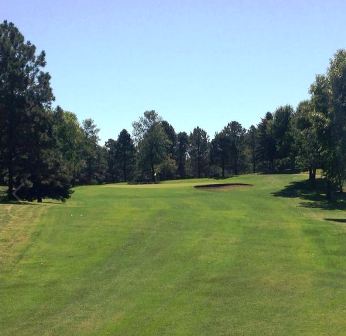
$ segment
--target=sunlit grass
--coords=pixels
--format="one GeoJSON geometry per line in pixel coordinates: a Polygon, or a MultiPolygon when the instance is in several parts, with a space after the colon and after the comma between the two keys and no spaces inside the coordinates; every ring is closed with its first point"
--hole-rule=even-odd
{"type": "Polygon", "coordinates": [[[303,335],[343,335],[346,328],[346,228],[342,220],[346,218],[346,211],[336,206],[332,210],[307,205],[314,202],[295,195],[290,197],[274,195],[292,182],[298,182],[307,177],[303,175],[248,175],[221,181],[249,183],[254,187],[211,192],[192,188],[196,184],[221,182],[207,179],[199,180],[171,181],[155,185],[113,185],[78,187],[70,200],[64,204],[0,205],[0,335],[303,335]]]}

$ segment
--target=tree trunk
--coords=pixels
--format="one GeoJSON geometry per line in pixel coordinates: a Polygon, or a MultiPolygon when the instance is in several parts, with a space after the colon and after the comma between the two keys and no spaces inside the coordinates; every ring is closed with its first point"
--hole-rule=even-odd
{"type": "Polygon", "coordinates": [[[331,182],[328,179],[327,184],[327,190],[326,195],[328,200],[331,201],[335,200],[335,191],[331,182]]]}
{"type": "Polygon", "coordinates": [[[155,183],[156,182],[155,175],[154,165],[152,163],[151,165],[151,169],[152,177],[152,181],[155,183]]]}
{"type": "Polygon", "coordinates": [[[197,164],[197,173],[199,179],[201,177],[200,166],[200,160],[198,157],[197,164]]]}
{"type": "Polygon", "coordinates": [[[123,176],[125,183],[127,180],[127,176],[126,167],[126,163],[124,163],[123,168],[123,176]]]}
{"type": "Polygon", "coordinates": [[[314,166],[313,171],[313,179],[315,182],[316,178],[316,172],[317,170],[314,166]]]}
{"type": "Polygon", "coordinates": [[[313,167],[309,167],[309,181],[314,185],[316,181],[316,168],[313,167]]]}
{"type": "Polygon", "coordinates": [[[11,100],[10,105],[8,111],[8,121],[9,119],[8,130],[7,147],[8,153],[7,157],[8,171],[8,189],[7,191],[8,199],[14,199],[14,194],[13,196],[14,188],[14,162],[13,164],[15,146],[14,144],[15,132],[14,127],[15,119],[15,115],[16,111],[14,103],[15,99],[15,96],[12,89],[11,94],[11,100]]]}
{"type": "Polygon", "coordinates": [[[13,171],[10,164],[8,171],[8,186],[7,195],[10,200],[14,198],[13,194],[14,190],[13,175],[13,171]]]}
{"type": "Polygon", "coordinates": [[[126,165],[127,167],[126,160],[126,155],[127,154],[123,153],[123,176],[125,183],[127,180],[127,172],[126,165]]]}
{"type": "Polygon", "coordinates": [[[238,175],[238,162],[237,157],[234,162],[234,174],[237,175],[238,175]]]}
{"type": "Polygon", "coordinates": [[[38,182],[38,178],[36,177],[34,177],[33,180],[33,194],[35,197],[38,203],[42,203],[43,200],[42,195],[40,190],[41,184],[42,183],[38,182]]]}

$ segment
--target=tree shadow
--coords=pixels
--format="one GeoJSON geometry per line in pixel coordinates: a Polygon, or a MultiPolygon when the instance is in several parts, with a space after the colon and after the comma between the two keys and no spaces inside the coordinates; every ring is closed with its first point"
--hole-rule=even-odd
{"type": "Polygon", "coordinates": [[[300,202],[300,206],[308,208],[316,208],[326,210],[346,210],[346,195],[338,193],[336,199],[332,201],[327,200],[325,190],[325,184],[323,179],[317,179],[314,185],[309,180],[302,181],[292,182],[282,190],[272,193],[275,197],[298,198],[304,201],[300,202]]]}
{"type": "Polygon", "coordinates": [[[39,203],[35,203],[23,201],[21,202],[14,200],[9,200],[6,198],[0,198],[0,205],[11,205],[18,206],[29,205],[27,206],[39,205],[39,203]]]}
{"type": "Polygon", "coordinates": [[[329,221],[337,222],[338,223],[342,223],[346,224],[346,219],[332,218],[324,218],[324,220],[329,221]]]}
{"type": "Polygon", "coordinates": [[[9,199],[8,199],[7,195],[0,194],[0,205],[16,205],[21,206],[25,205],[30,206],[36,206],[44,204],[50,204],[59,205],[63,204],[63,202],[50,199],[43,200],[43,203],[24,201],[20,201],[9,199]]]}
{"type": "Polygon", "coordinates": [[[21,201],[17,201],[2,199],[0,197],[0,205],[5,205],[24,206],[36,206],[48,204],[57,205],[61,205],[64,203],[59,201],[45,200],[41,203],[37,202],[21,201]]]}

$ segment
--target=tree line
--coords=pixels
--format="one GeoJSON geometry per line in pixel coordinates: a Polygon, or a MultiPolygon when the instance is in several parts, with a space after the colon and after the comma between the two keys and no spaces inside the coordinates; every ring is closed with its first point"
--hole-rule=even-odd
{"type": "Polygon", "coordinates": [[[190,132],[176,132],[173,126],[155,111],[146,111],[133,125],[132,134],[124,128],[115,139],[109,139],[104,145],[100,145],[99,130],[93,119],[87,119],[80,123],[76,115],[59,107],[53,108],[54,95],[50,83],[50,75],[45,70],[45,52],[37,53],[35,45],[26,40],[14,24],[4,21],[0,26],[0,183],[7,185],[7,198],[17,196],[24,200],[41,200],[46,197],[63,200],[70,197],[72,187],[77,185],[122,182],[156,182],[167,179],[194,177],[215,177],[219,178],[251,172],[272,173],[308,171],[311,183],[315,182],[317,169],[321,169],[325,180],[327,196],[332,199],[336,192],[341,192],[346,178],[346,50],[339,50],[331,60],[325,75],[317,75],[310,88],[310,98],[300,103],[296,109],[289,105],[281,106],[272,112],[267,112],[257,124],[246,129],[238,121],[231,121],[211,138],[204,129],[197,126],[190,132]]]}

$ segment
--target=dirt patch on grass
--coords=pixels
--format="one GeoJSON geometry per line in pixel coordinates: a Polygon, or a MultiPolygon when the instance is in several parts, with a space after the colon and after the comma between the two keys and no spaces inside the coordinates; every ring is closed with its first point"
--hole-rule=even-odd
{"type": "Polygon", "coordinates": [[[215,190],[213,191],[222,190],[227,190],[237,188],[246,187],[250,187],[254,186],[252,184],[240,183],[224,183],[220,184],[214,184],[198,185],[194,186],[195,188],[203,190],[215,190]]]}

